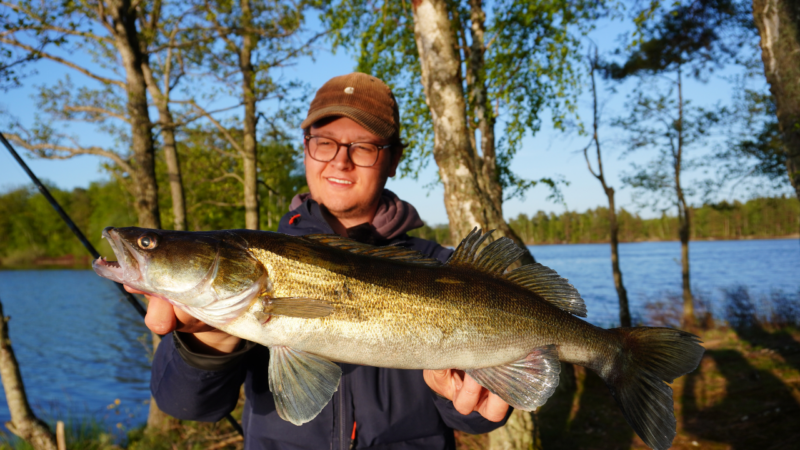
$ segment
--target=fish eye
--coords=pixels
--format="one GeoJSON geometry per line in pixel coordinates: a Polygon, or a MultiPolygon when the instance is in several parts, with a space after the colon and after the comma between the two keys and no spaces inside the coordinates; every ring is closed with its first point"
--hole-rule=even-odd
{"type": "Polygon", "coordinates": [[[155,235],[151,233],[148,233],[143,235],[138,238],[138,244],[141,248],[149,250],[155,248],[157,245],[157,239],[155,235]]]}

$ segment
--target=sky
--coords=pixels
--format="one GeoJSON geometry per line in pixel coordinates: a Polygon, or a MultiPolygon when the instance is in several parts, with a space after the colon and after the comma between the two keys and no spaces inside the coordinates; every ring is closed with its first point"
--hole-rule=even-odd
{"type": "MultiPolygon", "coordinates": [[[[522,213],[531,215],[539,211],[560,213],[566,210],[583,212],[588,209],[607,205],[607,200],[598,181],[588,172],[582,152],[590,137],[556,131],[549,120],[544,120],[541,131],[534,136],[527,135],[511,166],[516,175],[529,179],[548,177],[565,179],[569,185],[562,185],[563,203],[548,199],[550,192],[546,187],[534,187],[525,197],[510,199],[503,204],[505,218],[512,218],[522,213]]],[[[67,75],[78,85],[86,81],[83,76],[56,63],[44,61],[37,64],[37,74],[24,79],[22,87],[0,94],[0,112],[9,113],[25,124],[31,124],[37,114],[34,96],[38,85],[52,85],[67,75]]],[[[40,179],[47,180],[62,189],[87,186],[92,181],[109,179],[101,166],[103,159],[92,156],[81,156],[66,160],[45,160],[34,157],[17,147],[32,170],[40,179]]],[[[649,159],[648,153],[642,152],[623,158],[624,141],[620,140],[620,131],[606,125],[600,130],[604,148],[604,166],[608,183],[615,188],[618,207],[638,212],[647,218],[661,213],[644,207],[635,202],[633,189],[624,186],[620,179],[621,174],[630,168],[632,162],[644,163],[649,159]]],[[[432,225],[447,223],[442,186],[436,183],[436,165],[432,160],[417,179],[390,179],[387,187],[415,206],[425,222],[432,225]]],[[[354,57],[340,50],[334,55],[323,44],[314,51],[314,59],[306,58],[284,71],[284,78],[296,78],[307,83],[315,90],[332,77],[352,72],[356,64],[354,57]]],[[[705,83],[687,82],[685,97],[700,105],[711,105],[717,102],[727,102],[732,96],[732,86],[724,79],[736,72],[732,69],[719,71],[705,83]]],[[[633,82],[613,86],[601,83],[600,99],[604,121],[623,114],[625,97],[631,90],[633,82]],[[616,93],[608,91],[615,87],[616,93]]],[[[29,183],[27,176],[5,149],[0,149],[0,192],[29,183]]],[[[603,53],[618,47],[619,32],[626,27],[617,21],[602,24],[590,36],[603,53]]],[[[108,138],[85,124],[72,124],[70,129],[84,144],[103,143],[108,138]]],[[[591,114],[590,97],[585,93],[580,99],[578,114],[588,127],[591,114]]],[[[718,199],[745,199],[760,193],[740,189],[734,192],[720,192],[718,199]]],[[[689,176],[687,183],[697,182],[698,178],[689,176]]],[[[696,151],[709,153],[710,147],[696,151]]],[[[7,122],[0,120],[0,128],[7,122]]]]}

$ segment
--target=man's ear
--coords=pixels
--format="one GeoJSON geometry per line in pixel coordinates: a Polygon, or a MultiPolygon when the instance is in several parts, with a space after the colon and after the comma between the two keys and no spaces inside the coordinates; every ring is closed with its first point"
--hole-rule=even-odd
{"type": "Polygon", "coordinates": [[[388,177],[395,177],[397,169],[402,158],[403,152],[403,147],[397,147],[392,150],[392,157],[388,173],[388,177]]]}

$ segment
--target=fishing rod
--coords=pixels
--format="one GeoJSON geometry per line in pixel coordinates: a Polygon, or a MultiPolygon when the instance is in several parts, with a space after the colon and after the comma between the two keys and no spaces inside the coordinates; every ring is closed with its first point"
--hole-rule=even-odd
{"type": "MultiPolygon", "coordinates": [[[[4,136],[0,131],[0,140],[18,163],[28,175],[39,190],[93,257],[96,261],[101,256],[85,236],[47,189],[30,169],[4,136]]],[[[130,293],[126,291],[122,284],[114,282],[116,286],[143,319],[146,315],[146,311],[136,298],[130,293]]],[[[225,417],[237,432],[243,436],[243,430],[240,424],[228,413],[225,417]]]]}

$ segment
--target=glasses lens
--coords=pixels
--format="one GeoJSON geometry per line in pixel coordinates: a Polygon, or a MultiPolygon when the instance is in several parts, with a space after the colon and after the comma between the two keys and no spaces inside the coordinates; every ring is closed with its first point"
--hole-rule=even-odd
{"type": "Polygon", "coordinates": [[[362,166],[373,166],[377,160],[379,151],[376,145],[368,143],[353,143],[350,148],[350,158],[355,165],[362,166]]]}
{"type": "Polygon", "coordinates": [[[315,159],[323,162],[332,160],[335,156],[338,149],[338,146],[336,142],[330,139],[317,137],[312,137],[309,141],[309,151],[311,156],[315,159]]]}

